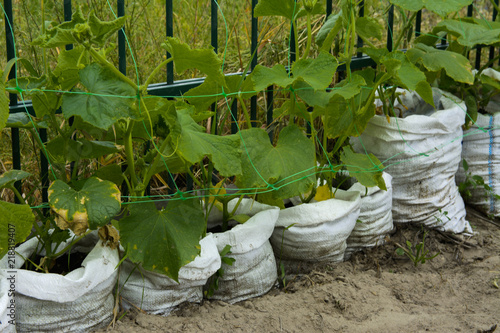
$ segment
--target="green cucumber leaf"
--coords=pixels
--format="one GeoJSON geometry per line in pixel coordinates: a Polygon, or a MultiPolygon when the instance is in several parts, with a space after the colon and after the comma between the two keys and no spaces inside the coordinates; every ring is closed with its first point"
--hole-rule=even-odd
{"type": "Polygon", "coordinates": [[[330,15],[325,22],[316,35],[315,40],[316,44],[324,51],[329,51],[332,45],[334,39],[339,33],[343,26],[342,15],[342,10],[340,12],[330,15]]]}
{"type": "Polygon", "coordinates": [[[484,26],[480,24],[473,23],[462,20],[455,20],[447,19],[438,23],[433,30],[433,34],[443,31],[457,37],[457,42],[461,45],[471,48],[477,45],[492,45],[500,43],[500,27],[493,28],[490,26],[484,26]]]}
{"type": "Polygon", "coordinates": [[[42,118],[47,115],[52,115],[58,110],[61,105],[61,99],[56,92],[48,91],[37,91],[32,94],[32,104],[36,114],[37,118],[42,118]]]}
{"type": "Polygon", "coordinates": [[[471,84],[474,82],[474,76],[471,71],[471,65],[468,59],[461,55],[456,53],[444,50],[440,50],[423,44],[417,44],[415,47],[407,51],[407,56],[410,61],[414,63],[421,63],[428,70],[432,72],[441,71],[439,70],[444,69],[445,73],[456,81],[471,84]]]}
{"type": "Polygon", "coordinates": [[[172,55],[177,72],[183,72],[188,69],[195,68],[201,71],[221,85],[224,85],[224,75],[222,72],[222,63],[213,49],[191,49],[189,45],[181,42],[176,38],[171,37],[167,37],[167,41],[161,45],[172,55]]]}
{"type": "Polygon", "coordinates": [[[52,28],[46,30],[45,34],[39,36],[33,40],[32,44],[40,46],[44,48],[62,47],[68,44],[73,44],[78,42],[76,37],[77,27],[80,28],[86,25],[87,21],[83,15],[82,11],[79,5],[76,10],[72,15],[71,21],[64,22],[52,28]]]}
{"type": "Polygon", "coordinates": [[[347,79],[340,82],[333,88],[331,92],[331,96],[336,94],[341,96],[348,100],[352,98],[360,93],[363,86],[366,86],[366,82],[364,78],[356,73],[353,73],[350,78],[347,79]]]}
{"type": "Polygon", "coordinates": [[[121,186],[124,180],[122,170],[119,164],[111,164],[99,168],[95,173],[94,176],[95,176],[100,179],[109,181],[117,185],[117,186],[121,186]]]}
{"type": "Polygon", "coordinates": [[[121,29],[124,25],[126,20],[125,16],[120,17],[112,21],[107,22],[99,20],[93,10],[89,15],[88,21],[92,34],[92,42],[100,46],[103,46],[107,40],[116,32],[121,29]]]}
{"type": "Polygon", "coordinates": [[[385,182],[382,176],[382,169],[384,168],[380,161],[373,154],[365,155],[367,154],[354,153],[350,147],[345,146],[341,154],[341,161],[345,164],[349,174],[357,179],[360,184],[367,187],[372,187],[377,186],[383,190],[387,190],[385,182]]]}
{"type": "MultiPolygon", "coordinates": [[[[229,94],[238,92],[238,87],[243,78],[238,75],[225,76],[224,86],[222,85],[211,77],[207,77],[203,83],[197,87],[191,89],[182,96],[192,105],[194,105],[199,112],[206,111],[214,103],[225,98],[223,94],[229,94]]],[[[232,96],[228,96],[228,98],[232,98],[232,96]]]]}
{"type": "Polygon", "coordinates": [[[314,184],[316,180],[315,174],[315,150],[313,142],[304,135],[300,128],[294,125],[289,125],[280,132],[278,141],[275,147],[270,143],[268,133],[262,129],[254,128],[241,131],[242,139],[242,166],[243,172],[241,176],[236,177],[236,184],[238,188],[244,189],[266,189],[269,183],[277,188],[269,194],[275,199],[289,198],[307,192],[314,184]]]}
{"type": "Polygon", "coordinates": [[[137,92],[128,84],[120,79],[109,70],[96,63],[89,65],[79,73],[81,83],[87,88],[88,93],[69,93],[64,95],[62,99],[62,113],[67,119],[73,116],[79,116],[84,121],[96,127],[103,129],[108,129],[120,119],[138,119],[139,117],[134,105],[137,92]]]}
{"type": "Polygon", "coordinates": [[[403,9],[411,11],[418,11],[424,8],[437,14],[443,17],[453,12],[456,12],[473,2],[473,0],[388,0],[393,4],[403,8],[403,9]]]}
{"type": "Polygon", "coordinates": [[[259,92],[265,89],[269,86],[274,84],[282,88],[284,88],[290,85],[294,82],[294,79],[289,76],[286,69],[283,65],[279,64],[271,68],[266,67],[261,65],[257,65],[249,77],[253,83],[253,91],[259,92]]]}
{"type": "Polygon", "coordinates": [[[302,17],[307,16],[308,12],[311,15],[323,15],[325,12],[325,7],[323,2],[322,1],[314,0],[307,0],[303,2],[304,6],[304,7],[300,8],[296,15],[295,14],[295,19],[298,19],[302,17]]]}
{"type": "Polygon", "coordinates": [[[70,138],[65,138],[58,136],[46,144],[46,149],[50,156],[50,160],[56,163],[64,163],[78,161],[84,159],[91,159],[118,152],[119,148],[113,142],[107,141],[91,141],[84,139],[73,140],[70,138]]]}
{"type": "Polygon", "coordinates": [[[19,181],[31,175],[31,174],[25,171],[21,170],[10,170],[0,175],[0,189],[2,189],[6,187],[10,187],[17,181],[19,181]]]}
{"type": "Polygon", "coordinates": [[[61,50],[58,57],[58,63],[56,67],[53,72],[53,80],[56,81],[55,83],[60,85],[61,90],[69,90],[77,84],[80,80],[79,71],[89,64],[89,57],[87,52],[83,46],[78,45],[71,50],[61,50]]]}
{"type": "Polygon", "coordinates": [[[324,107],[328,104],[330,99],[332,95],[325,90],[315,90],[307,83],[302,80],[298,80],[293,83],[293,88],[297,96],[301,98],[307,105],[312,106],[317,106],[324,107]]]}
{"type": "Polygon", "coordinates": [[[161,210],[157,210],[154,203],[135,203],[129,206],[129,215],[119,221],[120,240],[126,251],[128,257],[132,262],[141,263],[145,269],[166,275],[178,282],[178,273],[180,268],[192,261],[199,255],[201,249],[199,243],[206,229],[205,218],[199,200],[193,199],[170,201],[166,207],[161,210]]]}
{"type": "Polygon", "coordinates": [[[105,225],[115,216],[119,213],[121,206],[121,202],[120,191],[116,185],[109,181],[98,179],[100,178],[92,177],[87,179],[81,190],[77,191],[72,188],[67,184],[60,180],[54,181],[49,188],[48,192],[49,196],[49,204],[52,210],[58,214],[56,222],[61,230],[71,229],[77,235],[81,235],[89,228],[93,230],[105,225]]]}
{"type": "Polygon", "coordinates": [[[292,102],[292,100],[286,100],[281,107],[277,108],[273,110],[273,119],[277,119],[286,115],[291,116],[297,116],[307,120],[309,122],[311,122],[310,116],[308,110],[307,112],[307,107],[304,103],[300,102],[292,102]]]}
{"type": "Polygon", "coordinates": [[[184,159],[192,164],[198,163],[206,156],[208,156],[222,176],[228,177],[241,174],[241,166],[240,158],[241,154],[240,147],[240,139],[239,135],[233,135],[221,136],[205,133],[203,127],[197,124],[185,110],[179,110],[178,115],[182,130],[178,142],[174,138],[172,141],[172,148],[184,159]]]}
{"type": "Polygon", "coordinates": [[[290,20],[293,20],[295,15],[299,12],[300,6],[293,0],[260,0],[255,7],[254,12],[254,17],[271,16],[279,16],[284,17],[290,20]]]}
{"type": "Polygon", "coordinates": [[[359,52],[363,52],[367,55],[378,64],[380,64],[382,59],[389,54],[389,52],[386,48],[376,49],[365,47],[357,49],[359,52]]]}
{"type": "Polygon", "coordinates": [[[378,22],[375,18],[364,16],[366,17],[358,17],[356,20],[356,33],[363,39],[368,40],[371,38],[375,38],[378,40],[382,40],[383,36],[383,28],[378,22]]]}
{"type": "Polygon", "coordinates": [[[409,61],[404,53],[400,51],[393,51],[381,59],[381,63],[385,65],[388,70],[394,70],[394,75],[397,82],[396,83],[403,88],[416,91],[427,103],[434,106],[433,96],[431,87],[427,80],[425,75],[419,68],[409,61]],[[397,68],[391,68],[390,61],[395,59],[399,64],[397,68]]]}
{"type": "Polygon", "coordinates": [[[87,19],[84,17],[80,5],[72,15],[71,21],[67,21],[46,30],[46,32],[35,39],[31,44],[38,45],[44,48],[50,48],[61,47],[70,44],[76,44],[88,41],[99,46],[103,46],[106,41],[110,37],[117,31],[123,27],[126,17],[120,17],[112,21],[106,22],[99,20],[92,11],[87,19]]]}
{"type": "Polygon", "coordinates": [[[29,206],[25,204],[16,204],[0,201],[0,259],[11,250],[10,254],[14,255],[14,250],[8,248],[11,246],[25,241],[30,234],[35,220],[35,216],[29,206]]]}
{"type": "MultiPolygon", "coordinates": [[[[359,136],[365,129],[369,120],[375,115],[375,106],[373,103],[367,104],[358,103],[358,105],[353,105],[347,102],[345,98],[339,94],[335,94],[331,99],[330,102],[324,111],[324,124],[325,132],[329,138],[336,138],[342,136],[359,136]]],[[[363,99],[361,94],[354,99],[363,99]]]]}
{"type": "Polygon", "coordinates": [[[329,53],[325,52],[321,52],[315,59],[301,59],[295,62],[292,66],[292,72],[294,81],[301,79],[308,83],[312,87],[317,90],[326,89],[331,84],[338,65],[338,63],[335,57],[329,53]]]}
{"type": "Polygon", "coordinates": [[[10,114],[7,120],[6,127],[13,128],[23,128],[27,129],[34,128],[48,128],[48,126],[45,121],[40,122],[36,122],[35,120],[33,124],[30,119],[26,113],[22,112],[19,112],[10,114]]]}

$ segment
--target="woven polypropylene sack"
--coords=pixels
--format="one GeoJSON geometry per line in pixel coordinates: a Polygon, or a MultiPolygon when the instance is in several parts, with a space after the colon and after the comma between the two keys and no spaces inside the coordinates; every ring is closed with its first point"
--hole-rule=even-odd
{"type": "MultiPolygon", "coordinates": [[[[483,186],[469,187],[471,193],[471,197],[467,199],[468,203],[475,206],[480,210],[487,214],[491,214],[496,217],[500,217],[500,201],[495,198],[494,194],[500,195],[500,179],[498,175],[500,174],[500,112],[486,115],[479,114],[476,123],[471,128],[464,132],[462,158],[466,160],[469,167],[468,172],[469,176],[479,176],[491,187],[491,192],[486,192],[483,186]]],[[[465,182],[466,178],[462,163],[459,163],[459,170],[457,174],[457,183],[465,182]]]]}
{"type": "Polygon", "coordinates": [[[387,190],[382,190],[377,186],[368,188],[357,182],[349,188],[349,191],[356,191],[360,193],[361,197],[360,212],[357,223],[347,240],[347,247],[344,259],[348,259],[351,254],[364,248],[373,247],[379,245],[385,244],[385,238],[394,228],[392,216],[392,176],[385,172],[382,175],[386,185],[387,190]]]}
{"type": "MultiPolygon", "coordinates": [[[[236,210],[235,214],[243,214],[251,217],[245,223],[236,225],[227,231],[214,234],[218,250],[222,251],[226,245],[231,245],[231,254],[227,255],[235,260],[231,266],[222,263],[224,272],[218,283],[218,288],[211,298],[225,301],[229,303],[233,303],[265,294],[273,287],[277,280],[277,267],[273,251],[269,241],[279,214],[279,208],[262,204],[250,199],[243,199],[236,210]]],[[[220,223],[222,219],[222,213],[214,208],[208,220],[211,225],[220,223]]],[[[233,210],[238,201],[234,199],[229,202],[229,211],[233,210]]]]}
{"type": "Polygon", "coordinates": [[[361,199],[358,191],[349,192],[337,190],[335,198],[322,201],[301,204],[281,210],[275,229],[270,240],[277,257],[283,260],[316,262],[321,261],[339,262],[343,260],[347,239],[354,227],[359,216],[361,199]]]}
{"type": "Polygon", "coordinates": [[[123,300],[124,307],[128,308],[132,306],[139,308],[149,313],[166,316],[179,304],[185,302],[201,302],[203,298],[203,288],[209,277],[213,275],[221,266],[221,260],[212,234],[209,234],[200,241],[201,252],[199,256],[179,270],[178,282],[164,275],[143,269],[140,265],[136,265],[127,260],[123,262],[120,273],[120,283],[121,289],[120,294],[123,300]]]}
{"type": "Polygon", "coordinates": [[[472,229],[465,218],[465,207],[455,182],[455,177],[461,157],[462,126],[465,121],[465,104],[454,97],[434,88],[433,93],[435,108],[427,103],[415,92],[403,92],[400,98],[403,105],[398,104],[393,107],[399,117],[390,117],[390,123],[385,116],[376,116],[370,120],[365,130],[359,138],[352,138],[351,142],[355,150],[360,153],[372,153],[387,167],[385,171],[392,175],[393,195],[393,221],[399,223],[413,222],[455,233],[472,233],[472,229]]]}
{"type": "MultiPolygon", "coordinates": [[[[111,321],[113,316],[114,298],[112,293],[118,274],[116,267],[119,261],[117,250],[111,249],[98,240],[97,233],[92,233],[80,241],[72,248],[72,252],[79,252],[88,253],[80,268],[76,269],[65,275],[37,272],[19,269],[24,263],[23,257],[28,258],[36,249],[39,240],[34,238],[16,248],[15,270],[8,269],[8,264],[6,256],[0,262],[0,280],[5,281],[7,275],[16,274],[15,296],[16,310],[16,326],[17,332],[88,332],[94,329],[106,327],[111,321]]],[[[59,249],[63,248],[66,244],[62,244],[59,249]]]]}

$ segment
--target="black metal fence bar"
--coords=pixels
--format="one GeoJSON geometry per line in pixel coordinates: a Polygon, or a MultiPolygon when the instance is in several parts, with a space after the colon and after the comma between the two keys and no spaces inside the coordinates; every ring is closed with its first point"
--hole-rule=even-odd
{"type": "MultiPolygon", "coordinates": [[[[4,0],[4,7],[6,15],[5,24],[6,40],[6,44],[7,60],[9,61],[15,57],[14,32],[12,0],[4,0]]],[[[17,128],[11,128],[12,151],[13,165],[13,169],[20,170],[21,166],[20,141],[19,129],[17,128]]],[[[18,103],[17,99],[17,95],[13,94],[9,94],[9,107],[15,107],[18,103]]],[[[15,64],[9,74],[9,79],[14,79],[17,69],[17,64],[15,64]]],[[[16,189],[21,193],[21,184],[18,180],[15,184],[16,189]]],[[[15,201],[17,204],[19,201],[16,196],[15,201]]]]}

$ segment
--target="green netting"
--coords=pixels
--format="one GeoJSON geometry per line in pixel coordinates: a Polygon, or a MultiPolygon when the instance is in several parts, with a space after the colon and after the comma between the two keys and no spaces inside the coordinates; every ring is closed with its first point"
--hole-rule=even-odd
{"type": "MultiPolygon", "coordinates": [[[[277,191],[312,176],[316,176],[322,173],[335,173],[350,165],[340,164],[335,164],[328,155],[328,149],[316,131],[312,134],[319,149],[326,157],[327,165],[319,167],[313,167],[289,175],[278,181],[271,183],[262,175],[262,171],[257,168],[251,158],[246,143],[240,130],[239,120],[230,111],[234,99],[238,99],[245,115],[248,115],[245,104],[240,98],[242,94],[257,94],[263,92],[251,90],[232,92],[226,92],[223,86],[221,86],[221,93],[190,96],[181,96],[182,100],[190,100],[213,97],[219,97],[224,100],[225,107],[217,111],[226,113],[222,117],[230,116],[238,129],[238,134],[243,145],[244,152],[247,156],[253,169],[265,184],[265,188],[260,187],[240,188],[239,195],[253,195],[257,192],[261,194],[277,191]]],[[[68,95],[79,95],[106,98],[132,99],[137,101],[139,114],[146,113],[146,118],[142,121],[142,125],[153,147],[162,157],[163,163],[175,188],[175,193],[168,195],[130,196],[124,197],[133,200],[123,204],[129,204],[137,202],[171,200],[185,200],[189,194],[189,198],[201,198],[209,196],[211,191],[217,192],[219,188],[205,188],[203,193],[197,189],[182,191],[178,186],[168,166],[166,159],[172,156],[175,152],[168,156],[162,152],[150,130],[152,126],[151,119],[149,112],[145,107],[143,100],[157,96],[141,96],[137,62],[126,34],[125,38],[136,74],[137,82],[130,81],[132,86],[138,93],[127,95],[99,94],[79,91],[53,90],[47,90],[35,88],[22,88],[17,76],[15,89],[18,91],[20,100],[25,102],[25,94],[36,92],[49,92],[68,95]]],[[[400,155],[395,155],[386,160],[382,161],[383,166],[369,157],[365,147],[365,152],[371,162],[372,166],[361,171],[367,173],[379,172],[392,165],[404,162],[402,161],[392,162],[400,155]]],[[[296,92],[309,89],[314,90],[314,87],[295,88],[291,87],[274,89],[273,91],[284,95],[290,95],[294,103],[301,103],[296,92]]],[[[225,36],[224,51],[222,55],[222,73],[224,69],[229,39],[229,33],[226,19],[222,10],[217,2],[218,7],[225,26],[225,36]]],[[[418,158],[427,158],[438,149],[444,148],[445,144],[429,151],[418,151],[405,140],[404,133],[400,132],[401,137],[407,144],[408,149],[416,154],[418,158]]],[[[296,40],[296,36],[292,35],[292,31],[297,34],[297,26],[292,30],[294,24],[290,21],[290,30],[288,54],[288,68],[292,68],[292,56],[290,52],[292,40],[296,40]]],[[[45,146],[41,146],[48,160],[53,178],[57,179],[52,162],[45,146]]],[[[310,127],[314,129],[314,123],[309,122],[309,116],[306,110],[301,110],[303,117],[310,127]]],[[[36,128],[35,122],[26,107],[26,113],[34,129],[36,128]]],[[[173,58],[169,58],[161,63],[156,70],[162,69],[173,58]]],[[[479,128],[478,131],[488,132],[496,128],[479,128]]],[[[353,118],[357,117],[349,104],[348,110],[353,118]]],[[[358,137],[361,131],[354,123],[354,130],[358,137]]],[[[109,9],[113,16],[117,16],[108,0],[109,9]]],[[[179,96],[160,96],[167,99],[175,99],[179,96]]],[[[329,92],[340,88],[336,87],[323,89],[329,92]]],[[[195,176],[188,171],[196,183],[201,187],[195,176]]],[[[45,203],[34,208],[45,208],[49,206],[45,203]]],[[[361,86],[362,89],[373,90],[371,86],[361,86]]],[[[348,69],[348,78],[352,78],[353,73],[348,69]]],[[[292,15],[295,16],[297,8],[296,2],[292,15]]],[[[446,144],[449,144],[462,138],[458,137],[446,144]]],[[[219,194],[219,196],[229,196],[232,194],[219,194]]],[[[347,42],[344,46],[344,51],[347,52],[347,42]]],[[[288,78],[292,72],[288,70],[288,78]]],[[[422,35],[433,36],[430,33],[422,35]]],[[[438,40],[443,37],[435,36],[438,40]]],[[[464,115],[468,114],[464,108],[464,115]]],[[[39,135],[36,129],[34,134],[39,135]]],[[[483,17],[484,22],[489,22],[483,17]]],[[[347,64],[343,62],[338,65],[347,64]]],[[[12,22],[7,22],[10,26],[12,22]]]]}

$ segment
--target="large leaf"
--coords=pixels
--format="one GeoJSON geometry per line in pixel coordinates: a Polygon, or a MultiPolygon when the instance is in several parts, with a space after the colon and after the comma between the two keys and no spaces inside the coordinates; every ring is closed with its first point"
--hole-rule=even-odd
{"type": "Polygon", "coordinates": [[[307,192],[315,182],[315,151],[313,142],[305,136],[303,132],[295,125],[290,125],[281,130],[276,147],[270,143],[268,134],[265,130],[254,128],[242,131],[242,161],[243,174],[235,180],[238,188],[255,189],[267,189],[269,184],[276,189],[270,194],[275,198],[281,199],[288,198],[307,192]]]}
{"type": "Polygon", "coordinates": [[[76,34],[80,31],[77,27],[81,28],[86,26],[86,20],[79,6],[77,9],[72,15],[71,21],[64,22],[52,28],[46,30],[45,34],[41,35],[35,39],[32,43],[34,45],[38,45],[45,48],[60,47],[69,44],[77,43],[78,41],[76,34]]]}
{"type": "Polygon", "coordinates": [[[390,53],[381,59],[381,62],[385,65],[389,72],[393,70],[395,75],[395,79],[400,87],[415,91],[430,105],[434,105],[432,90],[430,85],[427,81],[425,74],[416,67],[413,63],[409,61],[404,53],[400,51],[395,51],[390,53]],[[395,65],[397,62],[397,66],[394,68],[389,68],[395,65]]]}
{"type": "Polygon", "coordinates": [[[23,179],[31,175],[31,174],[25,171],[21,170],[10,170],[0,175],[0,189],[7,187],[11,187],[15,182],[23,179]]]}
{"type": "Polygon", "coordinates": [[[47,115],[50,116],[54,114],[58,110],[61,105],[61,99],[58,93],[51,91],[37,91],[32,94],[32,102],[37,118],[42,118],[47,115]]]}
{"type": "Polygon", "coordinates": [[[406,10],[413,11],[417,11],[425,8],[443,17],[453,12],[458,11],[464,7],[471,4],[474,0],[389,0],[393,4],[399,6],[406,10]]]}
{"type": "Polygon", "coordinates": [[[222,63],[213,49],[191,49],[189,45],[180,42],[177,38],[167,37],[167,41],[162,45],[172,56],[177,72],[183,72],[188,69],[195,68],[209,76],[221,85],[224,84],[224,76],[222,72],[222,63]]]}
{"type": "Polygon", "coordinates": [[[331,84],[338,65],[337,59],[329,53],[321,52],[316,59],[301,59],[295,62],[292,67],[292,71],[294,80],[302,79],[315,89],[325,89],[331,84]]]}
{"type": "Polygon", "coordinates": [[[279,64],[271,68],[265,67],[266,66],[257,65],[249,77],[252,81],[254,85],[254,91],[258,92],[265,89],[269,86],[274,84],[280,87],[284,88],[293,83],[294,79],[290,78],[284,66],[279,64]]]}
{"type": "Polygon", "coordinates": [[[146,269],[166,275],[177,281],[179,269],[196,258],[200,251],[199,242],[206,228],[204,215],[198,200],[193,199],[169,201],[167,207],[157,211],[154,203],[135,203],[129,206],[130,214],[119,222],[121,243],[125,248],[129,259],[134,262],[139,263],[146,269]]]}
{"type": "Polygon", "coordinates": [[[7,120],[6,127],[15,128],[23,128],[27,129],[34,128],[48,128],[48,126],[46,122],[45,121],[37,122],[36,121],[32,122],[26,113],[22,112],[19,112],[10,114],[7,120]]]}
{"type": "Polygon", "coordinates": [[[437,34],[439,32],[444,31],[457,37],[457,42],[461,45],[471,48],[477,45],[491,45],[500,43],[500,28],[494,28],[491,26],[486,26],[461,20],[453,20],[447,19],[439,22],[433,30],[433,34],[437,34]]]}
{"type": "Polygon", "coordinates": [[[110,71],[96,63],[92,63],[80,72],[80,81],[87,89],[89,93],[72,93],[63,95],[62,108],[62,112],[65,117],[78,116],[84,121],[96,127],[103,129],[109,129],[116,122],[121,119],[137,119],[138,115],[134,108],[135,97],[137,92],[129,85],[121,80],[110,71]]]}
{"type": "Polygon", "coordinates": [[[111,165],[104,166],[100,168],[95,172],[95,176],[100,179],[109,181],[119,186],[123,183],[124,179],[121,167],[117,164],[109,164],[111,165]]]}
{"type": "MultiPolygon", "coordinates": [[[[7,120],[9,116],[9,101],[5,93],[5,83],[2,78],[2,80],[0,80],[0,130],[1,130],[6,126],[7,120]]],[[[3,72],[4,71],[0,70],[0,78],[3,77],[3,72]]]]}
{"type": "Polygon", "coordinates": [[[214,164],[215,168],[219,171],[221,175],[227,177],[241,174],[241,166],[240,161],[241,151],[239,150],[240,144],[240,137],[236,135],[221,136],[209,134],[204,132],[204,128],[196,123],[186,111],[180,110],[178,114],[182,129],[178,143],[173,140],[172,147],[180,156],[192,164],[200,162],[207,155],[214,164]]]}
{"type": "Polygon", "coordinates": [[[381,40],[383,36],[383,28],[378,22],[375,18],[369,17],[358,17],[356,20],[356,32],[361,38],[366,39],[375,38],[381,40]]]}
{"type": "Polygon", "coordinates": [[[155,96],[144,96],[143,101],[148,111],[147,114],[141,107],[141,112],[144,116],[142,121],[140,121],[134,126],[133,133],[133,138],[141,138],[145,140],[149,140],[154,137],[165,138],[169,133],[174,132],[180,133],[180,126],[177,122],[177,117],[175,105],[175,102],[167,99],[155,96]]]}
{"type": "Polygon", "coordinates": [[[256,6],[254,10],[254,17],[269,16],[280,16],[292,20],[301,7],[293,0],[260,0],[256,6]]]}
{"type": "Polygon", "coordinates": [[[92,34],[92,42],[100,46],[104,45],[105,41],[124,26],[126,18],[125,16],[120,17],[112,21],[107,22],[99,20],[93,10],[89,15],[88,21],[92,34]]]}
{"type": "Polygon", "coordinates": [[[87,52],[84,47],[79,45],[71,50],[61,50],[59,54],[58,59],[57,65],[53,72],[54,80],[57,80],[56,84],[59,84],[62,90],[69,90],[77,84],[80,80],[79,71],[89,64],[89,57],[87,52]]]}
{"type": "Polygon", "coordinates": [[[331,47],[334,39],[343,27],[342,20],[342,13],[341,11],[335,14],[331,14],[327,19],[316,35],[315,40],[318,46],[320,46],[322,50],[328,51],[331,47]]]}
{"type": "MultiPolygon", "coordinates": [[[[345,98],[337,94],[333,96],[328,105],[324,110],[324,121],[325,132],[329,138],[336,138],[342,136],[359,136],[364,130],[368,122],[375,114],[375,106],[371,104],[363,105],[360,103],[349,103],[345,98]]],[[[354,98],[360,100],[362,95],[358,95],[354,98]]]]}
{"type": "MultiPolygon", "coordinates": [[[[35,216],[29,206],[24,204],[14,204],[0,201],[0,259],[6,254],[15,256],[13,246],[26,240],[26,238],[30,235],[33,224],[35,220],[35,216]]],[[[16,267],[7,267],[13,269],[16,267]]]]}
{"type": "Polygon", "coordinates": [[[432,72],[436,72],[444,69],[447,75],[454,79],[456,81],[471,84],[474,82],[474,76],[471,71],[471,65],[468,59],[461,55],[456,53],[444,50],[440,50],[420,43],[413,48],[407,51],[407,55],[411,62],[416,63],[421,63],[428,70],[432,72]]]}
{"type": "Polygon", "coordinates": [[[383,166],[379,160],[372,154],[366,155],[367,154],[354,153],[350,147],[346,146],[341,154],[341,161],[345,164],[350,175],[355,177],[358,181],[358,182],[367,187],[377,186],[383,190],[387,190],[385,182],[382,176],[382,172],[383,166]]]}
{"type": "Polygon", "coordinates": [[[120,191],[116,185],[109,181],[101,180],[95,177],[91,177],[85,183],[81,190],[77,191],[73,189],[67,184],[60,180],[54,181],[49,188],[49,204],[52,210],[58,214],[56,221],[57,225],[63,230],[70,229],[77,235],[83,234],[89,227],[92,231],[106,224],[115,216],[119,213],[121,205],[120,191]]]}
{"type": "Polygon", "coordinates": [[[70,139],[66,139],[60,136],[58,136],[47,143],[46,147],[52,161],[58,163],[63,163],[77,161],[84,159],[90,159],[99,157],[117,152],[119,149],[113,142],[105,141],[91,141],[84,139],[80,139],[74,140],[70,139]]]}
{"type": "MultiPolygon", "coordinates": [[[[238,92],[238,87],[243,78],[238,75],[233,75],[231,76],[225,76],[225,85],[222,85],[211,77],[209,77],[200,85],[191,89],[182,96],[190,103],[195,106],[198,111],[206,111],[209,107],[209,106],[218,101],[225,98],[225,95],[238,92]]],[[[232,98],[231,96],[227,96],[227,98],[232,98]]]]}
{"type": "Polygon", "coordinates": [[[125,17],[121,17],[109,22],[100,21],[92,11],[87,19],[84,17],[80,7],[72,14],[71,21],[64,22],[54,27],[47,29],[45,33],[35,39],[32,43],[34,45],[38,45],[45,48],[51,48],[64,46],[68,44],[81,43],[87,41],[102,46],[107,39],[124,25],[126,19],[125,17]]]}

